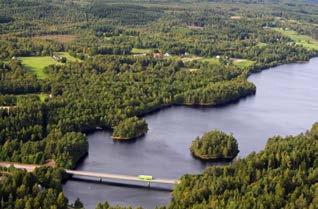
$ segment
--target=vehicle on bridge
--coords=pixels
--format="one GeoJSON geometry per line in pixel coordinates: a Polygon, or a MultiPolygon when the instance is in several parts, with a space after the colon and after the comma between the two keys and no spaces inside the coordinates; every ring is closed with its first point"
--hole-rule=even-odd
{"type": "Polygon", "coordinates": [[[148,181],[153,180],[153,176],[147,175],[139,175],[138,178],[142,180],[148,181]]]}

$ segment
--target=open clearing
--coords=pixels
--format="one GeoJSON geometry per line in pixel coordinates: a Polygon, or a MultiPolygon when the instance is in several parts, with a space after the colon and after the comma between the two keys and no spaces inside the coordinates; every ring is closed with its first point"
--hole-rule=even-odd
{"type": "Polygon", "coordinates": [[[20,62],[26,67],[35,73],[39,79],[43,79],[47,78],[47,74],[45,74],[44,69],[46,67],[50,65],[58,64],[62,64],[58,62],[51,57],[49,56],[41,56],[39,57],[21,57],[17,58],[22,61],[20,62]]]}
{"type": "Polygon", "coordinates": [[[184,62],[198,61],[203,62],[209,62],[209,64],[219,64],[219,59],[211,57],[211,58],[196,56],[191,56],[183,57],[173,56],[173,59],[180,59],[184,62]]]}
{"type": "Polygon", "coordinates": [[[296,44],[301,45],[306,48],[312,50],[318,50],[318,41],[314,39],[309,36],[305,35],[301,35],[299,34],[295,31],[291,30],[287,30],[280,28],[274,28],[274,30],[279,32],[291,38],[296,44]]]}
{"type": "MultiPolygon", "coordinates": [[[[181,57],[175,57],[174,55],[173,59],[180,59],[184,62],[198,61],[203,62],[207,62],[210,64],[216,64],[214,65],[220,64],[220,60],[217,58],[212,57],[210,58],[203,57],[197,56],[181,57]]],[[[256,62],[254,61],[253,61],[245,59],[240,59],[232,58],[229,60],[232,60],[234,65],[238,67],[244,69],[242,68],[247,68],[251,66],[256,62]]]]}
{"type": "Polygon", "coordinates": [[[233,60],[233,64],[238,67],[244,69],[242,68],[247,68],[251,66],[256,62],[254,61],[253,61],[245,59],[231,59],[233,60]]]}
{"type": "MultiPolygon", "coordinates": [[[[45,74],[44,69],[46,67],[50,65],[61,65],[64,63],[61,63],[55,60],[50,56],[41,56],[35,57],[37,56],[33,56],[29,57],[20,57],[18,58],[25,67],[26,67],[36,74],[39,79],[45,79],[47,78],[47,74],[45,74]]],[[[73,57],[68,53],[66,52],[59,52],[58,54],[66,58],[68,62],[69,61],[73,62],[76,61],[81,61],[80,59],[73,57]]]]}
{"type": "Polygon", "coordinates": [[[145,54],[153,52],[152,51],[152,49],[145,49],[137,48],[133,48],[131,51],[132,54],[145,54]]]}

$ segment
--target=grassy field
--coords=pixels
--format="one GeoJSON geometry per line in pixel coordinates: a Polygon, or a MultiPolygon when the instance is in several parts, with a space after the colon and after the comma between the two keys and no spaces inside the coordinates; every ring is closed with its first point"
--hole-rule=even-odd
{"type": "Polygon", "coordinates": [[[131,51],[132,54],[145,54],[150,53],[153,51],[150,49],[145,49],[137,48],[133,48],[131,51]]]}
{"type": "Polygon", "coordinates": [[[242,59],[238,59],[234,61],[233,60],[233,64],[238,67],[242,69],[247,68],[253,65],[255,62],[250,60],[242,59]]]}
{"type": "Polygon", "coordinates": [[[198,61],[203,62],[209,62],[211,64],[219,64],[219,59],[215,58],[209,58],[197,56],[192,56],[182,57],[176,56],[172,56],[172,59],[176,60],[180,59],[184,62],[198,61]]]}
{"type": "Polygon", "coordinates": [[[318,50],[318,41],[314,39],[309,36],[303,35],[298,34],[296,31],[289,30],[285,30],[281,28],[274,28],[274,30],[279,32],[291,38],[296,44],[301,45],[306,48],[309,49],[318,50]]]}
{"type": "MultiPolygon", "coordinates": [[[[39,79],[45,79],[48,77],[47,76],[44,71],[44,68],[50,65],[60,65],[63,63],[58,62],[55,60],[50,56],[39,56],[37,57],[34,56],[30,57],[20,57],[18,58],[25,67],[26,67],[35,73],[39,79]]],[[[64,56],[67,60],[68,61],[74,62],[75,61],[82,61],[78,59],[74,57],[73,57],[66,52],[61,52],[57,54],[59,54],[62,56],[64,56]]]]}
{"type": "Polygon", "coordinates": [[[47,76],[44,72],[44,68],[50,65],[58,64],[62,64],[53,59],[52,57],[48,56],[42,56],[38,57],[20,57],[17,59],[21,60],[21,63],[36,74],[39,79],[43,79],[47,78],[47,76]]]}
{"type": "MultiPolygon", "coordinates": [[[[214,65],[220,64],[220,60],[218,58],[212,57],[209,58],[197,56],[191,56],[185,57],[173,56],[169,58],[172,59],[177,60],[181,60],[184,62],[198,61],[203,62],[207,62],[210,64],[216,64],[214,65]]],[[[233,64],[238,67],[244,69],[242,68],[247,68],[254,64],[255,62],[250,60],[244,59],[231,59],[233,60],[233,64]]]]}

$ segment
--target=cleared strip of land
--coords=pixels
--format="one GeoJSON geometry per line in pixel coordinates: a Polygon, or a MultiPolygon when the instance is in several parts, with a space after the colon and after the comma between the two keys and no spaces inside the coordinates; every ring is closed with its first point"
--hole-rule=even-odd
{"type": "Polygon", "coordinates": [[[287,36],[293,40],[296,44],[301,45],[306,48],[310,50],[318,50],[318,40],[316,40],[309,36],[305,35],[298,34],[296,31],[279,28],[272,28],[276,31],[281,33],[286,36],[287,36]]]}
{"type": "MultiPolygon", "coordinates": [[[[49,66],[50,65],[62,65],[63,63],[56,61],[53,57],[49,56],[31,56],[29,57],[20,57],[18,58],[24,66],[35,73],[39,79],[45,79],[49,76],[44,72],[45,67],[49,66]]],[[[65,52],[60,52],[56,54],[58,54],[63,57],[65,57],[67,61],[73,62],[78,61],[80,62],[81,60],[70,55],[69,53],[65,52]]]]}

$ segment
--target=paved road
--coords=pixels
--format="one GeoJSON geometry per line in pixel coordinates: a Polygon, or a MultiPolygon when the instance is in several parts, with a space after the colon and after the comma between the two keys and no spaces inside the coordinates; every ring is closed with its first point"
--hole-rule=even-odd
{"type": "MultiPolygon", "coordinates": [[[[141,179],[136,176],[123,175],[106,173],[102,173],[86,171],[69,170],[65,170],[66,173],[72,175],[87,177],[92,177],[100,179],[104,179],[103,178],[111,180],[124,180],[129,181],[146,182],[155,183],[166,184],[170,184],[172,185],[180,183],[180,181],[175,179],[163,179],[155,178],[151,180],[145,180],[141,179]]],[[[7,168],[12,166],[18,169],[23,169],[29,171],[27,172],[31,172],[36,168],[42,166],[40,165],[30,164],[26,164],[7,162],[0,162],[0,167],[7,167],[7,168]]]]}
{"type": "Polygon", "coordinates": [[[136,176],[121,175],[117,174],[101,173],[85,171],[66,170],[66,173],[78,176],[93,177],[101,179],[105,178],[108,179],[114,179],[131,181],[148,182],[154,183],[169,184],[173,184],[171,185],[178,184],[179,182],[179,180],[171,179],[161,179],[157,178],[150,180],[145,180],[141,179],[136,176]]]}
{"type": "Polygon", "coordinates": [[[4,167],[8,168],[12,166],[18,169],[23,169],[29,171],[27,172],[32,172],[35,168],[40,167],[40,165],[30,164],[13,163],[11,162],[0,162],[0,167],[4,167]]]}

